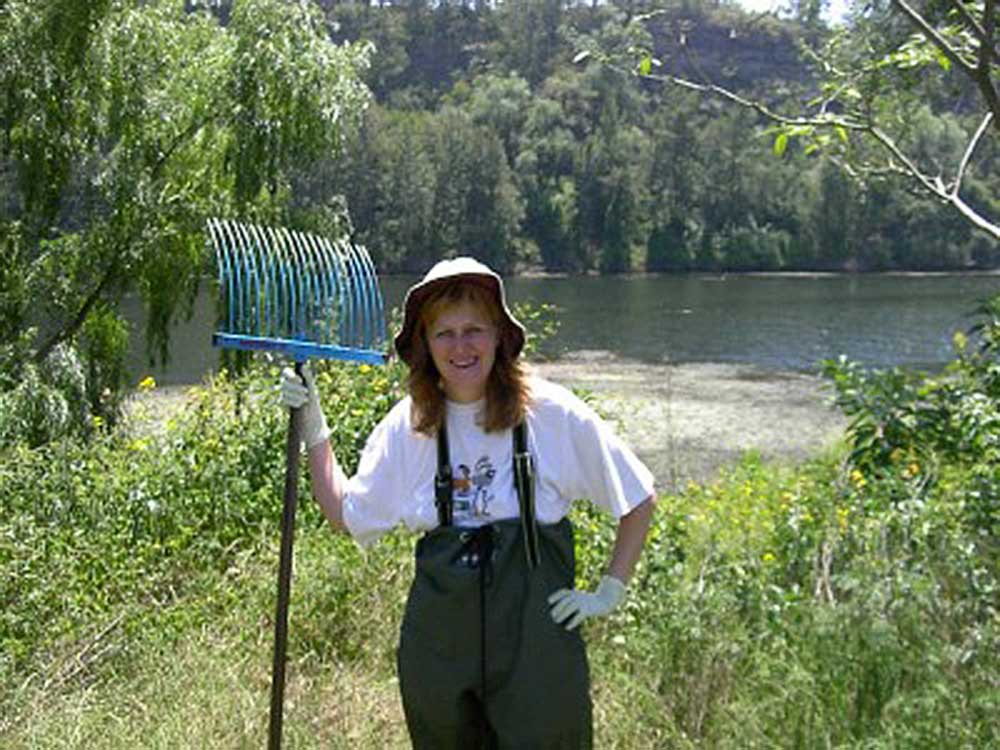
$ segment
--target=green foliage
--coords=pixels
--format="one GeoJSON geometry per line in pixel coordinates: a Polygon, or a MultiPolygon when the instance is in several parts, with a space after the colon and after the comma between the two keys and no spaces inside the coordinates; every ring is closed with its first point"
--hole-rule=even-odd
{"type": "Polygon", "coordinates": [[[527,333],[522,355],[525,359],[533,360],[539,357],[546,344],[558,331],[560,325],[558,308],[554,305],[545,303],[539,304],[534,304],[526,302],[518,302],[513,305],[512,313],[525,328],[527,333]]]}
{"type": "MultiPolygon", "coordinates": [[[[631,6],[617,4],[576,7],[537,2],[479,6],[460,14],[452,6],[426,3],[360,8],[341,3],[328,5],[327,16],[341,25],[337,38],[371,39],[388,52],[390,69],[379,75],[381,110],[343,158],[330,163],[327,190],[344,194],[359,235],[384,270],[421,272],[435,259],[456,252],[481,252],[508,269],[541,264],[547,271],[824,270],[940,269],[994,264],[995,241],[973,238],[970,227],[944,207],[918,200],[886,169],[867,182],[848,179],[823,155],[875,164],[855,134],[842,126],[792,125],[777,132],[753,112],[724,107],[684,88],[658,89],[634,76],[637,59],[640,73],[687,72],[697,58],[697,80],[717,80],[772,104],[809,99],[817,86],[809,60],[799,58],[799,40],[823,41],[834,34],[817,22],[815,2],[795,7],[792,20],[748,15],[733,6],[710,8],[696,3],[631,6]],[[506,175],[495,163],[493,137],[500,139],[509,170],[506,175]],[[459,198],[473,195],[479,210],[468,211],[459,198]],[[470,159],[467,149],[483,152],[485,159],[470,159]],[[763,145],[775,136],[773,154],[763,145]],[[455,53],[457,39],[467,53],[455,53]]],[[[922,159],[939,164],[956,163],[961,154],[960,136],[974,127],[964,114],[950,114],[922,87],[889,113],[907,112],[898,122],[922,159]]],[[[995,181],[993,166],[965,177],[975,205],[988,205],[995,181]]],[[[872,71],[856,94],[862,104],[893,83],[898,65],[872,71]]],[[[861,42],[887,54],[894,42],[866,37],[861,42]]],[[[996,162],[983,143],[983,164],[996,162]]],[[[894,32],[895,44],[904,44],[907,37],[894,32]]]]}
{"type": "MultiPolygon", "coordinates": [[[[776,467],[751,452],[715,480],[660,499],[646,549],[624,606],[611,616],[587,625],[598,719],[597,740],[602,747],[988,747],[1000,738],[1000,704],[995,682],[1000,652],[999,472],[993,443],[916,431],[894,431],[907,454],[878,445],[862,453],[824,456],[798,467],[776,467]]],[[[162,395],[134,407],[133,415],[115,430],[101,430],[86,448],[73,439],[5,449],[0,467],[0,564],[11,574],[0,580],[0,631],[3,716],[0,735],[9,746],[82,747],[67,728],[99,724],[126,703],[159,701],[164,710],[136,716],[144,736],[165,736],[162,744],[219,747],[258,741],[265,699],[286,421],[273,393],[278,368],[264,363],[235,380],[224,376],[186,394],[181,408],[166,411],[162,395]],[[169,688],[180,665],[187,666],[184,696],[169,688]]],[[[402,719],[391,680],[396,629],[412,565],[412,540],[402,532],[365,551],[343,536],[332,539],[303,481],[294,591],[288,732],[309,748],[349,735],[359,747],[401,746],[402,719]]],[[[316,364],[317,378],[339,453],[349,472],[374,422],[402,395],[403,368],[397,362],[385,368],[316,364]]],[[[996,302],[983,304],[974,341],[941,378],[995,401],[996,302]]],[[[613,523],[584,503],[575,508],[579,584],[592,585],[604,570],[613,540],[613,523]]],[[[855,373],[843,381],[853,417],[884,420],[916,386],[904,380],[899,399],[855,373]]],[[[95,747],[120,748],[136,741],[123,722],[111,721],[95,747]]],[[[549,312],[518,309],[534,330],[549,312]]]]}
{"type": "Polygon", "coordinates": [[[848,434],[852,449],[851,458],[854,467],[865,473],[891,471],[896,463],[913,459],[932,466],[943,460],[974,464],[989,464],[1000,459],[1000,407],[997,402],[1000,395],[1000,318],[997,314],[1000,298],[994,298],[981,304],[976,313],[979,319],[970,331],[979,345],[971,350],[968,338],[963,334],[956,334],[957,358],[940,374],[933,377],[896,368],[886,371],[867,371],[858,364],[842,358],[824,363],[824,371],[835,387],[838,406],[851,418],[848,434]]]}
{"type": "MultiPolygon", "coordinates": [[[[89,622],[109,617],[116,607],[138,608],[187,596],[197,581],[186,579],[195,571],[224,573],[239,555],[258,552],[273,536],[280,514],[287,418],[273,394],[278,368],[264,366],[232,381],[224,375],[186,394],[184,408],[164,419],[154,402],[140,402],[122,430],[100,431],[94,440],[49,439],[39,448],[20,445],[3,449],[0,491],[5,500],[0,510],[0,566],[15,573],[2,581],[2,597],[8,604],[0,618],[0,641],[9,662],[3,668],[22,667],[56,646],[58,639],[82,631],[89,622]]],[[[374,424],[400,396],[401,367],[379,368],[318,365],[316,370],[336,442],[349,471],[374,424]]],[[[303,498],[301,519],[307,527],[321,523],[317,507],[303,498]]]]}
{"type": "Polygon", "coordinates": [[[351,143],[343,160],[328,164],[332,184],[347,195],[358,238],[370,248],[374,260],[381,270],[423,271],[436,259],[463,253],[475,255],[499,270],[508,273],[518,263],[517,246],[514,241],[525,207],[514,183],[501,138],[492,130],[476,122],[466,111],[449,106],[436,113],[393,112],[373,106],[363,128],[351,143]]]}
{"type": "Polygon", "coordinates": [[[305,167],[313,160],[339,148],[344,134],[343,125],[359,115],[367,103],[367,92],[360,79],[371,51],[368,46],[331,45],[319,9],[313,4],[261,0],[236,4],[228,30],[236,38],[231,65],[231,102],[236,104],[226,160],[236,166],[234,186],[236,205],[244,209],[265,189],[273,196],[283,187],[282,181],[291,166],[305,167]]]}
{"type": "Polygon", "coordinates": [[[80,439],[89,434],[93,426],[88,408],[87,380],[84,367],[74,349],[59,345],[51,351],[43,364],[37,365],[24,356],[26,345],[23,340],[0,349],[0,449],[23,442],[30,446],[37,446],[54,439],[67,438],[80,439]]]}
{"type": "MultiPolygon", "coordinates": [[[[4,93],[0,135],[0,179],[4,195],[0,213],[2,327],[0,345],[17,348],[17,357],[5,357],[5,381],[31,379],[25,370],[49,368],[54,350],[70,347],[84,363],[86,401],[95,417],[113,419],[125,377],[122,361],[126,333],[116,314],[125,294],[138,292],[147,307],[149,357],[166,361],[171,322],[190,311],[206,266],[204,226],[207,217],[238,212],[248,218],[276,220],[288,209],[290,180],[321,156],[335,151],[368,102],[368,93],[359,79],[371,53],[367,45],[332,45],[318,12],[312,4],[257,0],[237,3],[224,25],[204,9],[171,0],[140,3],[13,0],[0,8],[0,88],[4,93]]],[[[58,378],[42,371],[41,381],[58,378]]]]}

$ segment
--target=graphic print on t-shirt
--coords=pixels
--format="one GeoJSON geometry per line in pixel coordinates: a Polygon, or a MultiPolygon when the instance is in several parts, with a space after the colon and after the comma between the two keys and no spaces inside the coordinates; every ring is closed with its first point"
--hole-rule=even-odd
{"type": "Polygon", "coordinates": [[[460,464],[453,473],[453,488],[454,510],[475,519],[481,519],[490,517],[489,506],[494,497],[490,487],[497,472],[489,457],[484,455],[476,461],[475,465],[471,468],[466,464],[460,464]]]}

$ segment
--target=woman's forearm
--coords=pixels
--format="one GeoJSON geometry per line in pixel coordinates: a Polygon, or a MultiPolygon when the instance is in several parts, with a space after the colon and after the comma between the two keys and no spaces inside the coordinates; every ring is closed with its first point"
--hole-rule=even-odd
{"type": "Polygon", "coordinates": [[[620,519],[610,562],[607,572],[623,583],[628,584],[642,551],[655,507],[655,499],[652,495],[620,519]]]}
{"type": "Polygon", "coordinates": [[[308,450],[308,457],[310,469],[312,493],[330,524],[337,531],[347,531],[343,518],[343,502],[347,480],[331,448],[329,440],[323,440],[308,450]]]}

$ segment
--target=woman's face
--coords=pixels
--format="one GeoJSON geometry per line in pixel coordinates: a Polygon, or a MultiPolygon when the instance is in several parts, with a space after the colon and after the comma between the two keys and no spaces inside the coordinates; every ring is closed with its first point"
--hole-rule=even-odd
{"type": "Polygon", "coordinates": [[[450,400],[465,403],[472,402],[484,397],[487,381],[494,364],[498,340],[497,328],[481,308],[468,299],[447,305],[427,327],[427,340],[432,359],[442,379],[446,397],[450,400]]]}

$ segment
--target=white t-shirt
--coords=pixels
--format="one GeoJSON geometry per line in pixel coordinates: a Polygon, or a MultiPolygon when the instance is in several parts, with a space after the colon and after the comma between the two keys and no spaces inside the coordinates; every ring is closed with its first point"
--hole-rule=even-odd
{"type": "MultiPolygon", "coordinates": [[[[531,398],[527,414],[528,446],[536,465],[535,502],[538,522],[549,524],[563,519],[575,499],[588,499],[618,519],[654,493],[654,480],[649,470],[590,407],[564,387],[538,378],[530,378],[531,398]]],[[[343,509],[345,525],[359,543],[368,545],[400,523],[417,532],[438,526],[434,487],[437,464],[437,439],[416,433],[411,426],[411,401],[408,396],[395,405],[369,437],[355,475],[349,480],[343,509]]],[[[447,430],[453,477],[454,525],[474,526],[519,516],[519,509],[513,475],[511,430],[486,434],[476,422],[484,403],[461,404],[449,401],[446,408],[447,430]]]]}

